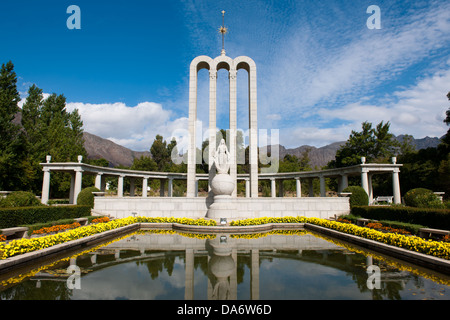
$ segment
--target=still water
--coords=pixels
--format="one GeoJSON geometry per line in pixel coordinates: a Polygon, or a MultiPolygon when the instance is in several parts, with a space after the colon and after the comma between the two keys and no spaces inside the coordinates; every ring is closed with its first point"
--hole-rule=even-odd
{"type": "Polygon", "coordinates": [[[341,242],[302,230],[298,231],[237,235],[226,234],[216,235],[195,234],[156,230],[138,231],[85,251],[45,265],[35,266],[21,274],[3,275],[0,279],[0,299],[23,300],[110,300],[133,299],[147,300],[220,299],[244,300],[253,299],[269,300],[286,299],[369,300],[373,299],[394,300],[412,300],[425,299],[450,300],[450,277],[394,260],[385,256],[362,250],[341,242]]]}

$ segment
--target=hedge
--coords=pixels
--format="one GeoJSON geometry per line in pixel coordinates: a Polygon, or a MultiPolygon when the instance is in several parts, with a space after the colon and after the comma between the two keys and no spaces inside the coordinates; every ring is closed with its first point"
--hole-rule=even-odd
{"type": "Polygon", "coordinates": [[[368,196],[366,192],[362,187],[358,186],[349,186],[342,191],[345,192],[349,192],[351,193],[349,202],[350,204],[350,208],[354,207],[355,206],[361,206],[368,205],[369,201],[369,200],[368,196]]]}
{"type": "Polygon", "coordinates": [[[364,218],[378,220],[387,220],[404,222],[413,224],[417,224],[432,228],[450,230],[450,210],[444,209],[414,208],[416,207],[400,207],[378,206],[358,206],[351,208],[351,215],[360,216],[364,218]]]}
{"type": "Polygon", "coordinates": [[[90,216],[91,207],[87,206],[72,205],[70,206],[47,206],[29,207],[7,208],[0,208],[0,228],[7,228],[16,227],[22,225],[29,225],[38,223],[42,223],[64,219],[71,219],[90,216]]]}

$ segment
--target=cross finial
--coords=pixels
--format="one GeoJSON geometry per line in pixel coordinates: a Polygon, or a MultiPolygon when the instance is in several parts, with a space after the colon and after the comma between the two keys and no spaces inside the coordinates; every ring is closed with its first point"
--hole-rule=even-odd
{"type": "Polygon", "coordinates": [[[222,14],[223,22],[221,27],[219,29],[219,33],[223,34],[222,35],[222,48],[221,55],[225,55],[224,42],[225,35],[228,31],[224,24],[224,18],[225,12],[223,9],[222,14]]]}

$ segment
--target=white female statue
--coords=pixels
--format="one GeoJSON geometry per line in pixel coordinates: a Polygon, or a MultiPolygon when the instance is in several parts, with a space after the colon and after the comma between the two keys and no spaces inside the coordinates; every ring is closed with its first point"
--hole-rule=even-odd
{"type": "Polygon", "coordinates": [[[224,139],[221,139],[220,143],[216,151],[214,158],[215,165],[218,173],[221,174],[227,174],[230,166],[230,154],[228,150],[224,139]]]}

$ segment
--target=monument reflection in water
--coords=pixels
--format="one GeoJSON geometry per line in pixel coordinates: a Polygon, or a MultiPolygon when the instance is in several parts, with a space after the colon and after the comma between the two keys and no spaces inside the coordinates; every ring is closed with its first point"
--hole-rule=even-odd
{"type": "Polygon", "coordinates": [[[169,230],[148,230],[138,232],[87,253],[55,263],[50,267],[41,269],[17,284],[12,281],[0,291],[0,299],[144,299],[148,300],[165,299],[212,299],[226,300],[249,299],[271,300],[280,299],[450,299],[449,277],[428,273],[411,266],[406,266],[377,255],[371,255],[303,230],[289,231],[289,235],[273,232],[262,234],[222,234],[212,235],[179,233],[169,230]],[[70,266],[79,268],[80,274],[78,285],[79,289],[68,286],[68,271],[70,266]],[[372,275],[367,272],[370,265],[376,265],[380,271],[379,282],[368,283],[372,275]]]}

